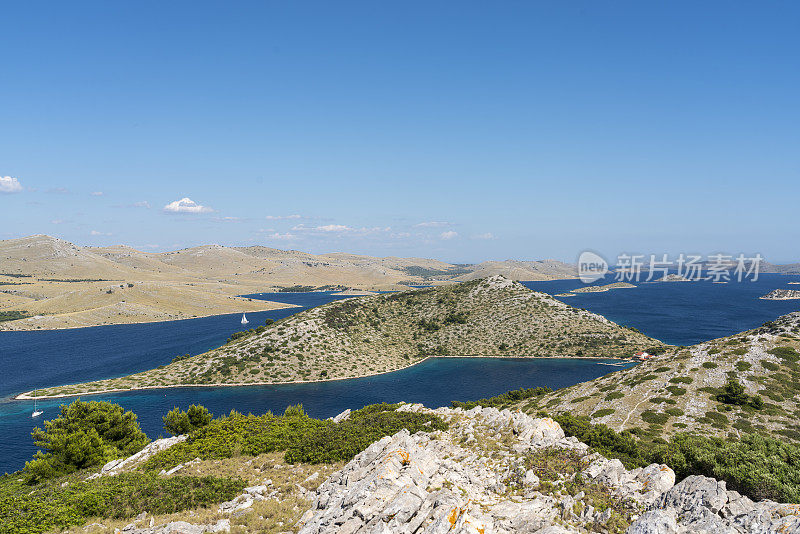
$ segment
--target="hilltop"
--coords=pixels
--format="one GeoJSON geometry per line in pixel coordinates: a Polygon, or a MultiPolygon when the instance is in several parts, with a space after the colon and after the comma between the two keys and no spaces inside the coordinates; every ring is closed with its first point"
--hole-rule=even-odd
{"type": "MultiPolygon", "coordinates": [[[[341,253],[316,255],[294,250],[280,250],[262,246],[228,247],[213,244],[160,253],[143,252],[124,245],[105,247],[83,247],[45,234],[0,242],[0,319],[0,330],[54,329],[123,323],[183,319],[207,315],[281,308],[287,305],[239,298],[238,295],[299,288],[307,290],[336,287],[365,291],[406,289],[408,285],[453,283],[458,277],[485,271],[482,265],[457,265],[425,258],[374,257],[341,253]]],[[[548,259],[542,271],[498,264],[491,272],[520,280],[531,280],[575,277],[574,267],[548,259]]],[[[541,262],[516,262],[533,265],[541,262]]]]}
{"type": "Polygon", "coordinates": [[[85,403],[77,408],[90,415],[69,418],[73,426],[60,434],[84,437],[85,428],[104,430],[102,441],[108,445],[135,436],[139,445],[75,466],[54,455],[39,456],[23,470],[0,479],[0,533],[71,532],[145,534],[201,533],[205,532],[331,534],[335,533],[504,534],[527,532],[540,534],[761,533],[797,532],[800,522],[795,468],[790,459],[798,448],[770,441],[768,448],[751,448],[748,443],[726,445],[747,459],[748,472],[735,469],[741,464],[730,454],[717,454],[710,443],[664,461],[658,451],[629,465],[602,447],[610,442],[602,433],[583,432],[570,422],[489,407],[428,409],[418,404],[372,405],[322,421],[308,417],[300,407],[289,407],[283,415],[244,415],[235,413],[215,419],[208,418],[184,434],[147,443],[137,427],[128,426],[111,433],[95,414],[115,406],[85,403]],[[711,458],[720,474],[714,479],[705,472],[711,458]],[[53,467],[45,473],[33,467],[44,462],[53,467]]]}
{"type": "Polygon", "coordinates": [[[519,406],[532,413],[542,410],[555,414],[562,413],[589,416],[592,422],[605,424],[617,431],[634,429],[652,439],[663,439],[678,432],[689,431],[702,435],[735,436],[749,432],[757,432],[800,442],[800,397],[800,312],[794,312],[753,330],[687,347],[669,348],[662,354],[633,368],[618,371],[588,382],[561,389],[519,406]],[[741,391],[726,391],[725,386],[731,378],[743,387],[741,391]]]}
{"type": "Polygon", "coordinates": [[[37,390],[38,396],[74,394],[178,385],[235,385],[305,381],[348,378],[397,370],[432,356],[553,357],[585,357],[612,358],[629,357],[637,350],[662,347],[661,343],[638,332],[618,325],[599,315],[569,306],[546,294],[533,291],[518,283],[499,276],[487,279],[433,288],[360,297],[334,302],[298,313],[270,325],[264,325],[236,336],[222,347],[151,370],[125,377],[82,384],[37,390]]]}

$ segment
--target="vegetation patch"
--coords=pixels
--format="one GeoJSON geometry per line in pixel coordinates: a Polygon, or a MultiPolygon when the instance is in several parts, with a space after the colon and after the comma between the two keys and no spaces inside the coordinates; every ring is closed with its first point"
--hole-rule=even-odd
{"type": "Polygon", "coordinates": [[[331,462],[350,459],[373,442],[387,435],[392,435],[404,427],[411,432],[446,429],[447,425],[439,418],[431,415],[395,411],[398,405],[377,404],[352,412],[350,418],[340,423],[312,418],[305,414],[301,406],[288,407],[281,417],[269,413],[260,416],[239,414],[235,412],[215,420],[191,434],[187,440],[153,456],[144,465],[144,469],[156,471],[170,468],[198,457],[202,460],[229,458],[242,455],[252,456],[275,451],[285,451],[285,460],[290,463],[304,462],[309,463],[331,462]]]}
{"type": "Polygon", "coordinates": [[[506,407],[512,403],[527,399],[534,397],[539,397],[553,391],[548,387],[536,387],[534,388],[524,388],[510,391],[493,397],[481,399],[477,401],[462,402],[460,401],[452,401],[450,405],[454,408],[461,408],[465,410],[471,409],[477,406],[486,407],[506,407]]]}

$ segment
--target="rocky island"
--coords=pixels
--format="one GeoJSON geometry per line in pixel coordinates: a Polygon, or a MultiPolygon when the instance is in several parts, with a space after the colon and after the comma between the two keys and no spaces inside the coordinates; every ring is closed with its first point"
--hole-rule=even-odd
{"type": "Polygon", "coordinates": [[[692,281],[692,280],[682,275],[676,274],[668,274],[654,281],[657,282],[688,282],[692,281]]]}
{"type": "Polygon", "coordinates": [[[599,286],[586,286],[571,290],[572,293],[589,293],[604,292],[616,289],[623,289],[636,288],[637,286],[633,284],[625,282],[617,282],[613,283],[599,286]]]}
{"type": "Polygon", "coordinates": [[[761,299],[766,300],[789,300],[800,299],[800,290],[775,289],[769,293],[759,298],[761,299]]]}
{"type": "Polygon", "coordinates": [[[662,346],[660,342],[593,313],[569,306],[549,295],[531,290],[501,275],[454,285],[361,297],[329,303],[233,336],[226,345],[199,355],[181,359],[155,369],[123,377],[80,384],[39,389],[35,393],[40,397],[175,386],[236,385],[314,381],[357,377],[401,369],[432,356],[561,357],[625,358],[640,350],[662,346]]]}

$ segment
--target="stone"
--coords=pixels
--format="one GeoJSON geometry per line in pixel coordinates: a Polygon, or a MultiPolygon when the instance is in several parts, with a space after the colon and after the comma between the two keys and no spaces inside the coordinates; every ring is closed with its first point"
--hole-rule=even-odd
{"type": "Polygon", "coordinates": [[[674,512],[662,510],[654,510],[643,513],[626,531],[626,534],[676,534],[678,531],[676,516],[674,512]]]}
{"type": "Polygon", "coordinates": [[[348,408],[339,414],[332,418],[333,422],[335,423],[339,423],[348,419],[349,419],[351,413],[351,409],[348,408]]]}

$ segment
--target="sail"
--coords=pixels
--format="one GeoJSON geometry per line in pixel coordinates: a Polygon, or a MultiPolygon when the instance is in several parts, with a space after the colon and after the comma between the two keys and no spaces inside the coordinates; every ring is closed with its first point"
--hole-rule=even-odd
{"type": "Polygon", "coordinates": [[[245,315],[244,312],[241,320],[241,324],[245,325],[249,322],[246,317],[246,313],[245,315]]]}

